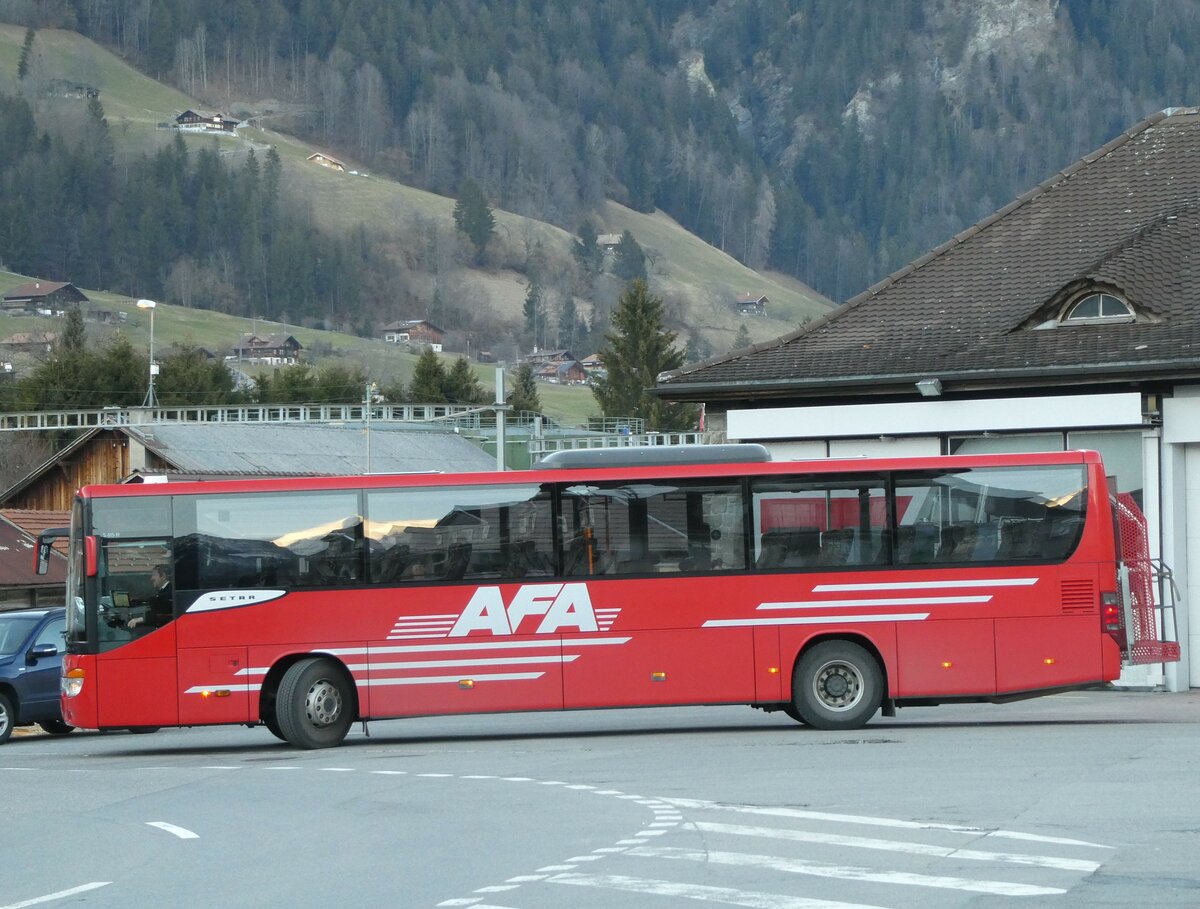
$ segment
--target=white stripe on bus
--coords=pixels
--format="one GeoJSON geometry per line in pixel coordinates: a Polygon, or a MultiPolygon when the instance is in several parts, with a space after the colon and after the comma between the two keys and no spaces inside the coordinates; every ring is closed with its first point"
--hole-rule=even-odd
{"type": "Polygon", "coordinates": [[[785,617],[766,619],[718,619],[705,621],[702,627],[741,627],[787,625],[803,625],[829,623],[841,624],[848,623],[869,623],[899,621],[921,621],[929,618],[929,613],[900,613],[894,614],[842,615],[785,617]]]}
{"type": "Polygon", "coordinates": [[[580,655],[564,655],[562,656],[541,656],[486,658],[458,660],[428,660],[370,664],[358,663],[348,665],[349,670],[372,671],[432,668],[447,668],[451,667],[517,665],[574,662],[580,655]]]}
{"type": "Polygon", "coordinates": [[[934,589],[973,588],[993,586],[1003,587],[1008,586],[1029,586],[1038,583],[1039,578],[997,578],[993,579],[973,579],[930,581],[911,581],[844,584],[820,584],[813,587],[813,592],[854,591],[913,590],[934,589]]]}
{"type": "MultiPolygon", "coordinates": [[[[461,675],[409,677],[370,679],[358,682],[369,686],[435,684],[451,683],[456,684],[466,678],[461,675]]],[[[524,673],[473,674],[468,677],[473,681],[507,681],[534,680],[545,676],[544,672],[524,673]]]]}
{"type": "Polygon", "coordinates": [[[804,609],[818,609],[851,607],[924,606],[963,603],[987,603],[993,599],[991,594],[975,596],[917,597],[882,598],[871,599],[774,602],[760,603],[757,610],[804,609]]]}

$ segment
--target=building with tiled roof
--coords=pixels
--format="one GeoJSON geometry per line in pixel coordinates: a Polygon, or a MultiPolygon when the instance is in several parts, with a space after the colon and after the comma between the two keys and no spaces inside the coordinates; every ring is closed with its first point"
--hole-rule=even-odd
{"type": "Polygon", "coordinates": [[[37,533],[48,526],[66,526],[66,513],[49,515],[49,519],[57,519],[57,524],[48,525],[43,522],[47,515],[39,514],[32,521],[33,526],[27,526],[21,522],[26,513],[6,511],[0,514],[0,611],[45,606],[62,606],[65,598],[66,558],[60,553],[52,553],[47,573],[41,576],[36,573],[34,563],[37,533]]]}
{"type": "Polygon", "coordinates": [[[6,311],[58,310],[69,304],[89,301],[85,294],[69,282],[39,281],[19,285],[6,292],[0,300],[0,308],[6,311]]]}
{"type": "Polygon", "coordinates": [[[731,440],[762,442],[783,458],[1093,448],[1100,450],[1119,487],[1138,499],[1155,529],[1150,551],[1171,565],[1186,600],[1176,612],[1184,660],[1151,671],[1146,681],[1174,688],[1200,687],[1200,547],[1188,547],[1186,527],[1200,527],[1200,499],[1186,491],[1200,487],[1200,305],[1200,110],[1175,108],[1154,115],[815,322],[780,338],[686,367],[665,377],[654,391],[666,399],[706,403],[708,426],[731,440]]]}

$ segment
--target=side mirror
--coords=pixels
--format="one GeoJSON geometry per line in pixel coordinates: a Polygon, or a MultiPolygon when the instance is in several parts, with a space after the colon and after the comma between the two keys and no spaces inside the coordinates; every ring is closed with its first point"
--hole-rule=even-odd
{"type": "Polygon", "coordinates": [[[57,646],[51,643],[45,643],[33,646],[27,653],[27,662],[31,664],[42,658],[54,657],[60,654],[57,646]]]}
{"type": "Polygon", "coordinates": [[[51,552],[54,541],[69,536],[69,528],[60,527],[58,528],[47,528],[40,533],[37,538],[35,568],[35,574],[43,575],[48,572],[51,552]]]}

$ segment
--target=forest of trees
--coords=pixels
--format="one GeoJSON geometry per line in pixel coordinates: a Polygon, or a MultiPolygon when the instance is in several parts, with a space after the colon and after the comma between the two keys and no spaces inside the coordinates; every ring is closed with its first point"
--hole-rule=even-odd
{"type": "Polygon", "coordinates": [[[209,0],[0,0],[0,17],[30,25],[73,27],[111,46],[144,70],[202,98],[280,98],[295,106],[290,128],[409,183],[451,196],[469,179],[496,205],[572,229],[607,196],[644,211],[661,207],[689,229],[754,267],[770,266],[795,274],[831,298],[844,300],[1161,108],[1200,101],[1197,70],[1186,62],[1200,50],[1200,6],[1190,0],[1016,0],[985,4],[948,4],[931,0],[779,0],[622,0],[567,4],[557,0],[209,0]]]}
{"type": "Polygon", "coordinates": [[[360,325],[362,284],[385,267],[361,232],[342,239],[319,234],[307,212],[280,199],[281,164],[273,148],[260,158],[251,150],[239,165],[227,164],[213,148],[191,153],[181,137],[156,152],[117,164],[109,125],[99,99],[89,101],[84,124],[55,124],[55,131],[41,130],[25,97],[0,95],[0,258],[6,267],[23,274],[67,278],[82,286],[116,290],[134,297],[168,298],[189,305],[279,321],[360,325]]]}

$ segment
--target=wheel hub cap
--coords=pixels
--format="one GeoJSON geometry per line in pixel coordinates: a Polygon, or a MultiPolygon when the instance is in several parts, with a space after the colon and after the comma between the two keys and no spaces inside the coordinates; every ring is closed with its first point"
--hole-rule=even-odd
{"type": "Polygon", "coordinates": [[[314,726],[323,727],[331,725],[337,721],[342,710],[342,701],[340,693],[336,686],[325,679],[317,682],[310,688],[306,698],[305,706],[307,718],[314,726]]]}

